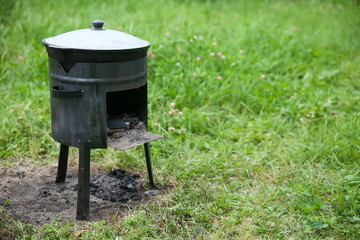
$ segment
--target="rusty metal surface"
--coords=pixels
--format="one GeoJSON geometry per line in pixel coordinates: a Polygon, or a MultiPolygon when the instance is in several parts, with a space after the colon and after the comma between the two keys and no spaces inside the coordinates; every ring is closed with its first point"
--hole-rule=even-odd
{"type": "Polygon", "coordinates": [[[63,68],[65,67],[64,62],[59,62],[56,58],[49,57],[49,74],[52,81],[59,82],[59,85],[73,85],[90,86],[97,85],[101,86],[102,90],[107,92],[112,91],[121,91],[140,87],[147,83],[147,59],[144,57],[138,59],[119,62],[92,63],[80,62],[74,63],[67,69],[63,68]]]}
{"type": "MultiPolygon", "coordinates": [[[[61,144],[78,147],[78,141],[86,139],[91,141],[91,148],[106,148],[106,125],[107,115],[114,115],[126,112],[133,112],[145,122],[147,118],[147,107],[146,60],[132,62],[135,66],[141,65],[142,67],[132,67],[132,71],[128,70],[123,72],[117,70],[112,73],[104,71],[109,68],[108,64],[97,66],[97,63],[91,69],[91,64],[81,63],[75,65],[69,73],[65,73],[57,61],[50,58],[50,73],[51,103],[52,137],[61,144]],[[69,92],[81,93],[78,97],[66,98],[69,92]],[[133,76],[139,74],[142,76],[140,81],[134,81],[133,76]],[[113,74],[114,82],[108,81],[113,74]],[[59,90],[54,94],[54,87],[59,90]],[[84,76],[80,77],[82,71],[84,76]]],[[[115,68],[126,63],[112,63],[115,68]]]]}
{"type": "Polygon", "coordinates": [[[112,147],[121,150],[126,150],[149,142],[163,138],[163,136],[151,133],[144,130],[140,130],[142,131],[129,131],[129,133],[128,134],[124,134],[122,137],[118,138],[109,138],[108,141],[108,147],[112,147]]]}

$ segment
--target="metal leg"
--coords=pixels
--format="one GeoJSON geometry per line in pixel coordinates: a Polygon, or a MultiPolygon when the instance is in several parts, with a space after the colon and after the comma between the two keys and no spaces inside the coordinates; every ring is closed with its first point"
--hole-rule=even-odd
{"type": "Polygon", "coordinates": [[[146,161],[148,173],[149,178],[149,182],[151,186],[155,188],[156,186],[154,182],[153,177],[151,161],[150,156],[149,143],[145,143],[144,145],[146,161]]]}
{"type": "Polygon", "coordinates": [[[89,208],[90,194],[89,190],[90,186],[90,143],[89,141],[87,142],[80,142],[79,145],[79,164],[78,183],[78,187],[77,208],[76,219],[79,220],[89,220],[89,208]]]}
{"type": "Polygon", "coordinates": [[[68,158],[69,146],[68,146],[61,144],[60,149],[59,159],[58,166],[56,181],[54,182],[59,183],[64,182],[66,178],[67,167],[68,163],[68,158]]]}

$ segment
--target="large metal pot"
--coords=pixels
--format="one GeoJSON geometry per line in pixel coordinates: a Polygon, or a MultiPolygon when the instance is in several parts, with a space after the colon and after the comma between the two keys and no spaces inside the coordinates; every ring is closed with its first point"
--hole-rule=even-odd
{"type": "Polygon", "coordinates": [[[144,144],[145,154],[150,186],[155,186],[153,178],[148,142],[161,138],[161,136],[147,132],[147,77],[146,54],[151,43],[121,32],[104,29],[102,21],[97,20],[93,22],[93,28],[73,31],[43,40],[49,56],[51,104],[52,137],[61,144],[56,182],[64,182],[66,177],[69,146],[79,147],[78,201],[76,219],[81,220],[89,219],[90,153],[90,148],[104,148],[108,146],[123,150],[144,144]],[[136,128],[128,129],[130,125],[128,121],[137,121],[136,128]],[[108,135],[115,131],[117,135],[111,139],[108,135]],[[129,112],[135,116],[127,117],[122,116],[130,116],[129,112]]]}
{"type": "MultiPolygon", "coordinates": [[[[106,129],[106,118],[107,114],[106,93],[133,89],[146,88],[147,78],[147,66],[146,56],[150,43],[125,33],[103,28],[104,21],[94,20],[92,29],[84,29],[68,32],[57,36],[44,39],[43,42],[46,47],[49,57],[49,61],[51,100],[52,137],[58,142],[65,145],[79,147],[79,141],[89,140],[91,148],[107,148],[106,129]]],[[[144,119],[146,121],[147,111],[143,110],[144,119]]],[[[143,109],[147,106],[143,106],[138,109],[143,109]]],[[[146,101],[142,105],[146,105],[146,101]]]]}

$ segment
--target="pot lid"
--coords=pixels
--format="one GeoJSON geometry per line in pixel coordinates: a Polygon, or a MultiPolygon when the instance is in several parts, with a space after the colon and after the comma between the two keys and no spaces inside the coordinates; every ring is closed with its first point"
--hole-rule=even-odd
{"type": "Polygon", "coordinates": [[[103,28],[104,22],[100,20],[96,20],[92,22],[94,28],[88,29],[82,29],[69,32],[61,34],[57,36],[44,39],[43,42],[46,45],[52,48],[67,49],[92,50],[126,50],[146,48],[150,46],[150,43],[146,41],[128,34],[118,31],[110,30],[103,28]]]}

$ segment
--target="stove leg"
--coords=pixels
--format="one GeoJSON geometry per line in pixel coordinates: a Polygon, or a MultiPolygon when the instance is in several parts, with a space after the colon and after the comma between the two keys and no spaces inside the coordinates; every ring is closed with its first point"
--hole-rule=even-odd
{"type": "Polygon", "coordinates": [[[151,161],[150,154],[149,143],[145,143],[144,145],[146,161],[148,173],[150,186],[151,186],[155,188],[156,186],[154,182],[153,177],[151,161]]]}
{"type": "Polygon", "coordinates": [[[79,142],[79,163],[78,184],[78,188],[77,207],[76,220],[89,220],[89,212],[90,190],[90,142],[88,141],[86,142],[79,142]]]}
{"type": "Polygon", "coordinates": [[[59,183],[64,182],[66,178],[67,167],[68,163],[68,158],[69,146],[68,146],[61,144],[60,149],[59,159],[58,166],[56,181],[54,182],[59,183]]]}

